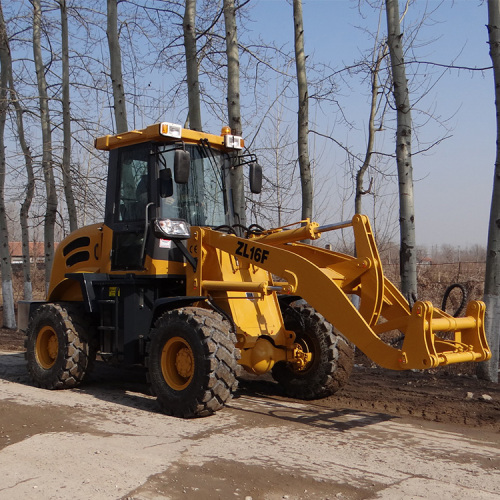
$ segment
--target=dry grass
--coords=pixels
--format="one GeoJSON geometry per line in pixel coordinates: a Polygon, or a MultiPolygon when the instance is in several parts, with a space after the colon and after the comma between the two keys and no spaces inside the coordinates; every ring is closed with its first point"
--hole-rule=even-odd
{"type": "MultiPolygon", "coordinates": [[[[429,300],[436,306],[441,307],[444,294],[448,286],[455,283],[458,283],[464,286],[467,292],[468,300],[481,300],[484,292],[484,282],[485,264],[474,262],[456,262],[458,263],[426,264],[417,265],[418,293],[418,300],[429,300]]],[[[386,276],[398,286],[400,285],[399,272],[399,266],[394,264],[390,265],[385,264],[384,269],[386,276]]],[[[450,296],[447,307],[447,312],[453,314],[459,305],[461,300],[461,294],[459,290],[455,290],[450,296]]]]}
{"type": "MultiPolygon", "coordinates": [[[[45,286],[44,267],[40,265],[31,265],[31,278],[33,294],[33,299],[38,300],[43,300],[45,297],[45,286]]],[[[14,266],[13,275],[13,280],[14,298],[16,302],[23,299],[23,274],[20,266],[14,266]]]]}

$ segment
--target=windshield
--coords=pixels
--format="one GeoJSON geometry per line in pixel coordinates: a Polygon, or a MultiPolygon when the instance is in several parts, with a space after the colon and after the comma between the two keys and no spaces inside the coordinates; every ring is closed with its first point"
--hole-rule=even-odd
{"type": "MultiPolygon", "coordinates": [[[[173,196],[160,197],[160,218],[182,218],[192,225],[207,226],[218,226],[226,224],[224,197],[223,154],[207,146],[195,145],[186,145],[186,150],[190,153],[191,159],[189,180],[187,184],[178,184],[173,182],[173,196]]],[[[159,169],[173,170],[175,147],[167,147],[158,153],[159,169]]]]}

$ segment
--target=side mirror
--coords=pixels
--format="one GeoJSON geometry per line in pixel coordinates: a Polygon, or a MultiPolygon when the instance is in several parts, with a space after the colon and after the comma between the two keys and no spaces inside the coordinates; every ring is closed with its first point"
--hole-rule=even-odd
{"type": "Polygon", "coordinates": [[[160,197],[163,198],[171,197],[173,194],[173,187],[172,172],[168,167],[159,171],[159,187],[160,197]]]}
{"type": "Polygon", "coordinates": [[[181,184],[187,184],[189,178],[190,168],[190,164],[191,160],[189,152],[182,150],[176,150],[174,156],[174,178],[176,183],[181,184]]]}
{"type": "Polygon", "coordinates": [[[250,166],[249,177],[250,189],[253,194],[260,194],[262,187],[262,168],[259,164],[255,163],[251,163],[250,166]]]}

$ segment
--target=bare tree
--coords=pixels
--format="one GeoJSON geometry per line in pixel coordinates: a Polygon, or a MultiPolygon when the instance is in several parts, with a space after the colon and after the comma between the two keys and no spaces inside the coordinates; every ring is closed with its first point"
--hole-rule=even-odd
{"type": "Polygon", "coordinates": [[[73,192],[71,170],[71,125],[70,102],[69,62],[69,47],[68,20],[66,0],[59,0],[61,19],[62,57],[62,102],[63,124],[63,149],[62,164],[63,184],[65,195],[70,227],[70,231],[75,231],[78,227],[76,206],[73,192]]]}
{"type": "Polygon", "coordinates": [[[413,184],[413,174],[411,154],[412,121],[408,85],[403,54],[402,34],[400,30],[400,20],[398,0],[386,0],[386,7],[389,51],[390,55],[393,81],[393,91],[397,114],[396,149],[396,156],[398,173],[400,209],[400,261],[401,289],[403,294],[411,299],[415,298],[417,294],[417,287],[415,230],[413,184]]]}
{"type": "MultiPolygon", "coordinates": [[[[232,0],[224,0],[223,6],[226,34],[227,78],[227,104],[229,124],[233,135],[242,136],[242,128],[240,102],[240,80],[239,75],[240,69],[238,45],[235,2],[232,0]]],[[[242,167],[238,165],[236,158],[231,169],[231,184],[235,222],[245,226],[246,221],[245,210],[244,180],[242,167]]]]}
{"type": "Polygon", "coordinates": [[[309,154],[308,136],[309,130],[309,119],[308,102],[309,100],[305,60],[304,33],[302,9],[302,0],[293,0],[294,31],[295,55],[298,90],[298,158],[300,171],[302,194],[302,209],[301,216],[302,220],[307,218],[312,219],[313,203],[313,184],[309,154]]]}
{"type": "Polygon", "coordinates": [[[2,9],[0,3],[0,30],[2,57],[2,65],[6,67],[8,71],[8,79],[10,102],[13,106],[15,110],[17,135],[23,156],[26,169],[27,179],[25,191],[25,196],[20,209],[20,218],[22,249],[22,262],[24,297],[25,300],[32,300],[33,295],[32,290],[30,258],[30,248],[29,244],[30,240],[28,222],[29,211],[34,194],[35,184],[32,155],[25,138],[23,119],[23,111],[15,88],[12,67],[12,59],[9,41],[2,9]]]}
{"type": "Polygon", "coordinates": [[[368,133],[366,149],[363,163],[356,173],[355,184],[355,213],[359,214],[362,213],[362,196],[371,192],[373,185],[373,177],[370,181],[368,189],[364,189],[364,177],[370,165],[374,151],[375,143],[375,135],[377,131],[376,122],[377,108],[377,104],[379,97],[379,75],[381,64],[387,53],[387,44],[383,43],[373,53],[373,61],[370,69],[371,87],[371,96],[368,126],[368,133]]]}
{"type": "Polygon", "coordinates": [[[109,50],[112,87],[116,128],[116,132],[121,133],[128,130],[126,104],[123,82],[121,54],[117,23],[118,25],[117,6],[118,0],[107,0],[107,35],[109,50]]]}
{"type": "Polygon", "coordinates": [[[45,69],[42,57],[41,42],[41,26],[42,16],[40,0],[31,0],[33,7],[33,50],[39,97],[42,140],[43,144],[42,163],[46,193],[46,206],[44,224],[44,239],[45,271],[46,285],[48,289],[53,260],[54,250],[54,231],[57,213],[57,198],[56,187],[53,169],[52,144],[52,129],[50,120],[49,105],[49,99],[47,91],[47,83],[45,77],[45,69]]]}
{"type": "Polygon", "coordinates": [[[188,93],[189,119],[189,127],[194,130],[201,131],[202,129],[200,103],[200,97],[197,50],[195,24],[196,12],[196,0],[186,0],[184,17],[183,22],[184,42],[186,61],[186,70],[188,93]]]}
{"type": "Polygon", "coordinates": [[[498,382],[500,331],[500,228],[498,224],[500,217],[500,0],[488,0],[488,23],[487,27],[489,36],[490,54],[493,65],[497,127],[496,156],[492,198],[489,227],[485,277],[484,300],[486,307],[486,313],[485,326],[487,338],[493,357],[488,361],[478,365],[478,375],[487,380],[498,382]]]}
{"type": "Polygon", "coordinates": [[[262,225],[278,227],[297,221],[297,207],[296,200],[300,198],[300,177],[295,167],[297,162],[296,137],[296,125],[285,120],[285,111],[282,81],[278,83],[277,90],[280,94],[275,101],[280,104],[272,110],[262,128],[266,139],[265,146],[258,150],[259,160],[265,165],[272,165],[274,168],[266,169],[265,180],[262,191],[257,197],[253,197],[249,200],[250,214],[252,222],[262,225]]]}
{"type": "Polygon", "coordinates": [[[2,7],[0,3],[0,112],[0,264],[2,283],[3,315],[3,326],[13,329],[16,328],[12,279],[12,269],[9,242],[9,235],[7,225],[7,218],[5,202],[5,185],[6,169],[5,146],[5,127],[7,118],[8,106],[8,86],[11,71],[8,39],[3,14],[2,7]]]}

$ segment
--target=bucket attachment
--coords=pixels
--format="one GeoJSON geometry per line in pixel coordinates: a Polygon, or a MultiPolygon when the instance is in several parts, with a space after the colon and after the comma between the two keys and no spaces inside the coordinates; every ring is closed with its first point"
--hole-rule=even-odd
{"type": "Polygon", "coordinates": [[[402,350],[401,364],[403,368],[410,364],[412,368],[431,368],[452,363],[482,361],[488,359],[491,355],[488,349],[484,329],[484,322],[485,306],[483,302],[477,301],[472,301],[468,305],[465,317],[457,318],[451,317],[434,308],[430,302],[415,302],[405,335],[402,350]]]}

